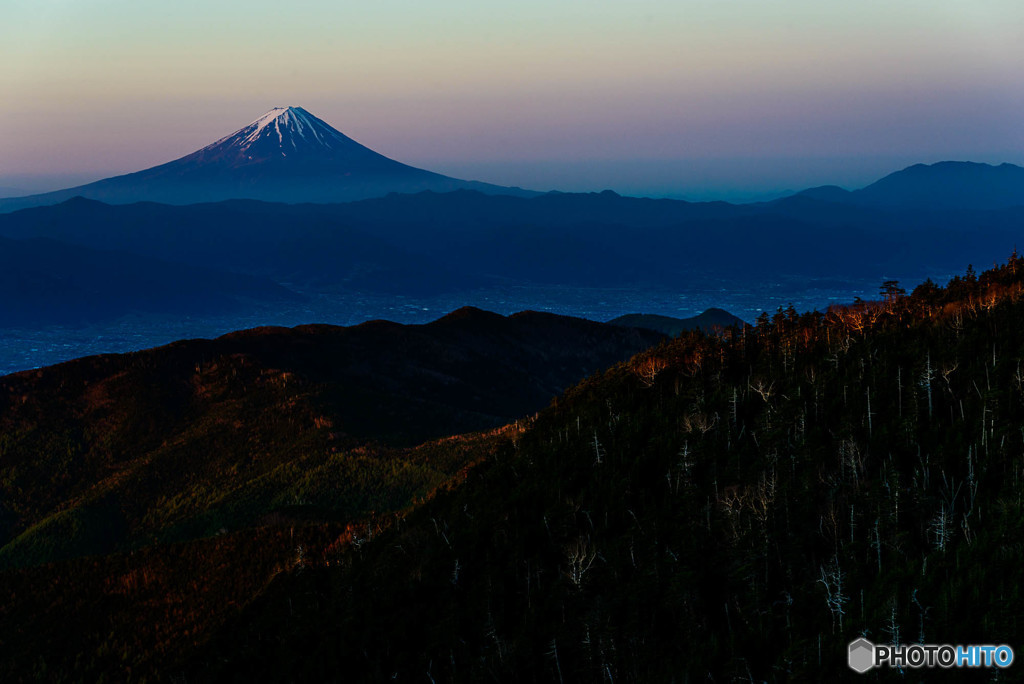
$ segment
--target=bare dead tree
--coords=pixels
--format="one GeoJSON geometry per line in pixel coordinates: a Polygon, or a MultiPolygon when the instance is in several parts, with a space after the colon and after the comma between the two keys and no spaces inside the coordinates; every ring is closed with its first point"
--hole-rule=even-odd
{"type": "Polygon", "coordinates": [[[668,362],[662,358],[652,356],[641,361],[638,365],[634,367],[634,371],[644,385],[648,387],[653,386],[655,380],[660,373],[668,367],[668,362]]]}
{"type": "Polygon", "coordinates": [[[931,383],[934,377],[934,370],[932,367],[930,357],[930,352],[928,352],[926,356],[926,364],[921,376],[921,384],[926,388],[928,404],[928,411],[929,419],[931,419],[933,414],[932,391],[931,383]]]}
{"type": "Polygon", "coordinates": [[[762,378],[758,378],[756,381],[752,381],[748,383],[749,388],[754,391],[767,403],[768,403],[774,393],[774,382],[768,383],[762,378]]]}
{"type": "Polygon", "coordinates": [[[560,664],[556,641],[555,638],[552,638],[551,643],[551,650],[548,655],[552,656],[556,666],[556,672],[557,672],[560,684],[564,681],[563,680],[560,664]]]}
{"type": "MultiPolygon", "coordinates": [[[[886,630],[890,635],[891,643],[895,645],[900,645],[900,634],[899,625],[897,621],[898,603],[896,598],[894,595],[890,602],[890,610],[889,625],[886,630]]],[[[899,669],[902,673],[902,668],[899,669]]]]}
{"type": "Polygon", "coordinates": [[[930,607],[924,607],[917,598],[918,590],[916,588],[912,591],[911,598],[911,602],[918,607],[919,615],[919,632],[918,643],[926,643],[925,627],[925,623],[930,607]]]}
{"type": "Polygon", "coordinates": [[[748,499],[749,493],[747,488],[736,485],[731,485],[723,488],[718,503],[722,510],[726,513],[734,539],[738,539],[740,535],[740,520],[743,509],[749,505],[748,499]]]}
{"type": "Polygon", "coordinates": [[[878,574],[881,575],[882,571],[882,556],[881,554],[882,546],[880,538],[879,525],[879,518],[876,517],[874,525],[874,539],[871,546],[876,550],[877,568],[878,574]]]}
{"type": "Polygon", "coordinates": [[[685,432],[698,432],[705,434],[714,428],[717,424],[719,418],[717,414],[710,416],[706,413],[702,412],[696,412],[684,415],[682,419],[682,427],[685,432]]]}
{"type": "Polygon", "coordinates": [[[943,366],[940,373],[949,391],[952,392],[950,381],[950,377],[958,368],[960,362],[956,362],[943,364],[943,366]]]}
{"type": "Polygon", "coordinates": [[[950,515],[946,508],[945,504],[941,504],[939,512],[933,518],[929,528],[932,538],[932,542],[935,549],[941,552],[945,550],[952,533],[950,515]]]}
{"type": "Polygon", "coordinates": [[[773,469],[770,474],[763,472],[760,480],[757,486],[752,493],[750,506],[755,516],[762,525],[766,526],[772,508],[775,500],[777,485],[777,479],[775,471],[773,469]]]}
{"type": "Polygon", "coordinates": [[[820,566],[821,575],[819,581],[826,589],[826,603],[833,617],[833,632],[835,627],[835,622],[838,621],[840,632],[843,628],[843,617],[845,613],[845,606],[849,599],[843,592],[843,585],[845,576],[840,567],[837,556],[828,566],[820,566]]]}
{"type": "Polygon", "coordinates": [[[866,389],[867,413],[867,417],[869,437],[872,435],[872,420],[873,414],[871,408],[871,402],[870,387],[866,389]]]}
{"type": "Polygon", "coordinates": [[[580,537],[564,545],[563,550],[567,563],[565,574],[578,589],[582,586],[585,576],[592,566],[597,556],[596,550],[587,537],[580,537]]]}

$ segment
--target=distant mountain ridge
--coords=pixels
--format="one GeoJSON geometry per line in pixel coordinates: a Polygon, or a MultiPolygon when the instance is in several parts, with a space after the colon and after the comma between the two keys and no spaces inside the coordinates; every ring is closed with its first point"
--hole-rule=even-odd
{"type": "MultiPolygon", "coordinates": [[[[747,288],[783,278],[808,292],[842,286],[842,278],[940,278],[970,263],[980,266],[1009,254],[1023,242],[1024,207],[989,210],[896,209],[821,199],[805,194],[766,204],[738,205],[624,197],[611,192],[580,194],[550,193],[534,197],[498,196],[463,190],[446,193],[395,194],[356,202],[329,204],[290,204],[240,200],[182,206],[151,203],[112,205],[77,197],[57,205],[0,214],[0,236],[19,241],[46,239],[58,242],[53,249],[114,251],[148,260],[269,279],[284,288],[306,294],[348,292],[413,296],[431,296],[518,284],[593,287],[653,287],[684,291],[693,288],[747,288]]],[[[45,301],[54,290],[44,281],[0,279],[0,298],[45,301]]],[[[96,278],[111,282],[113,274],[124,273],[122,290],[136,292],[139,281],[121,268],[95,270],[96,278]]],[[[48,271],[47,257],[37,249],[16,264],[20,270],[48,271]]],[[[159,290],[174,294],[177,276],[167,269],[153,271],[151,280],[165,279],[159,290]]],[[[109,287],[107,313],[126,312],[116,287],[109,287]]],[[[74,264],[86,281],[85,269],[91,261],[74,264]]],[[[789,284],[781,305],[795,295],[789,284]]]]}
{"type": "Polygon", "coordinates": [[[172,204],[188,204],[235,199],[253,199],[282,202],[339,202],[382,196],[392,192],[408,193],[429,190],[444,192],[459,189],[472,189],[487,193],[533,195],[530,191],[453,178],[403,164],[377,153],[353,140],[301,107],[277,107],[240,129],[190,154],[162,165],[72,188],[24,197],[0,200],[0,211],[53,204],[78,196],[115,204],[150,201],[172,204]]]}
{"type": "Polygon", "coordinates": [[[972,263],[985,264],[1010,253],[1019,241],[1022,207],[986,212],[901,211],[818,200],[804,195],[757,206],[622,197],[613,193],[549,194],[527,198],[460,192],[399,195],[331,205],[292,205],[239,201],[183,206],[153,204],[109,205],[82,199],[0,215],[0,236],[18,239],[43,237],[92,248],[120,250],[190,264],[276,278],[278,282],[338,285],[353,290],[413,294],[466,289],[488,282],[519,282],[602,286],[650,283],[679,288],[706,283],[708,277],[745,280],[773,278],[782,273],[807,278],[825,278],[928,269],[921,277],[972,263]]]}
{"type": "Polygon", "coordinates": [[[628,314],[609,320],[608,324],[617,326],[639,328],[656,331],[674,337],[683,332],[698,330],[710,333],[716,330],[723,330],[731,326],[742,326],[746,323],[738,317],[722,309],[712,307],[694,317],[680,318],[651,314],[628,314]]]}
{"type": "Polygon", "coordinates": [[[1024,205],[1024,168],[1007,162],[999,165],[958,161],[946,161],[929,165],[916,164],[890,174],[859,190],[848,191],[836,186],[823,186],[806,190],[796,195],[824,201],[896,209],[932,209],[997,210],[1024,205]]]}

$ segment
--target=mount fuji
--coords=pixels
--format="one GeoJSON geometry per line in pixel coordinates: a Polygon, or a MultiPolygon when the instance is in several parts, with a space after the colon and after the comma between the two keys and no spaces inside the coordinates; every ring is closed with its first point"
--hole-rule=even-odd
{"type": "Polygon", "coordinates": [[[251,199],[293,203],[306,202],[323,203],[342,202],[383,196],[389,193],[444,192],[467,189],[493,194],[532,196],[534,192],[453,178],[403,164],[377,153],[353,140],[301,107],[277,107],[233,133],[186,156],[155,167],[67,189],[23,197],[0,200],[0,211],[54,204],[79,196],[112,204],[152,201],[169,204],[187,204],[235,199],[251,199]]]}

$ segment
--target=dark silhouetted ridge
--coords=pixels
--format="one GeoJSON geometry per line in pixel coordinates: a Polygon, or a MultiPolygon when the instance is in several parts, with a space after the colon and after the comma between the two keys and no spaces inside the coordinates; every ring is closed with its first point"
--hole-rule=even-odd
{"type": "Polygon", "coordinates": [[[811,198],[822,201],[903,210],[997,210],[1024,205],[1024,168],[1006,162],[997,166],[973,162],[945,161],[929,165],[916,164],[895,172],[861,189],[850,192],[834,186],[824,186],[803,191],[794,197],[811,198]]]}
{"type": "Polygon", "coordinates": [[[702,330],[706,332],[720,331],[733,326],[741,326],[745,325],[744,321],[730,313],[720,308],[710,308],[697,316],[688,318],[677,318],[651,314],[628,314],[608,321],[609,324],[625,327],[641,328],[656,331],[674,337],[685,331],[702,330]]]}

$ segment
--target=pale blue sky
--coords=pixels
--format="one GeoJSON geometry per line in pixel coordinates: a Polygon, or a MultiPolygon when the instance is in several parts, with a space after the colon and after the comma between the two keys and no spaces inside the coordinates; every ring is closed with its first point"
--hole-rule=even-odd
{"type": "Polygon", "coordinates": [[[703,196],[740,190],[756,193],[823,183],[857,186],[908,163],[954,159],[1024,162],[1024,2],[1003,0],[916,1],[690,0],[519,2],[335,2],[52,0],[0,0],[0,185],[29,184],[60,174],[84,179],[131,171],[181,156],[245,124],[276,105],[301,105],[359,141],[398,160],[452,174],[532,187],[703,196]]]}

